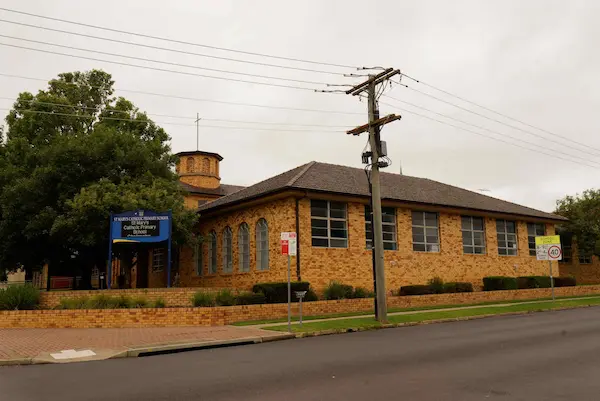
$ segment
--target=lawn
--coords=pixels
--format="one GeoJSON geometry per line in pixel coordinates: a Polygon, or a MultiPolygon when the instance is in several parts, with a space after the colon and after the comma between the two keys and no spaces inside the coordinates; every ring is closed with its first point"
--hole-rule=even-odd
{"type": "MultiPolygon", "coordinates": [[[[535,312],[563,308],[571,308],[598,305],[600,305],[600,297],[592,298],[588,297],[576,299],[551,302],[546,302],[524,303],[505,306],[493,306],[474,309],[466,309],[445,311],[429,312],[419,312],[393,316],[389,316],[389,323],[393,324],[414,323],[423,322],[433,320],[461,318],[475,316],[502,314],[520,312],[535,312]]],[[[301,327],[297,324],[292,325],[293,332],[314,332],[326,330],[338,330],[380,328],[380,324],[371,317],[355,318],[326,321],[315,321],[305,324],[301,327]]],[[[287,331],[287,325],[281,325],[277,326],[268,326],[263,329],[278,331],[287,331]]]]}
{"type": "MultiPolygon", "coordinates": [[[[388,313],[430,310],[435,309],[448,309],[462,307],[501,304],[508,304],[541,301],[548,301],[552,298],[537,298],[539,299],[496,301],[490,301],[472,304],[456,304],[433,306],[426,306],[406,308],[389,308],[388,313]]],[[[311,321],[332,318],[358,316],[373,316],[373,311],[365,311],[363,312],[351,312],[332,314],[323,315],[303,316],[303,321],[311,321]]],[[[277,318],[275,319],[271,319],[247,321],[236,322],[231,325],[238,326],[244,326],[270,324],[281,323],[287,322],[287,318],[277,318]]],[[[581,296],[559,297],[555,298],[558,300],[566,298],[571,299],[581,299],[599,297],[599,295],[583,295],[581,296]]],[[[292,322],[298,322],[298,316],[292,316],[292,322]]]]}

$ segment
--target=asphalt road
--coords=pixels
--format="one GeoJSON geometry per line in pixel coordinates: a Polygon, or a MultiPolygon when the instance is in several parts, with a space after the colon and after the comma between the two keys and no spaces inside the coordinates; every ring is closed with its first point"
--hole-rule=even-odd
{"type": "Polygon", "coordinates": [[[565,311],[547,312],[524,316],[502,317],[337,335],[166,355],[63,365],[46,365],[0,368],[0,400],[20,401],[37,400],[51,401],[122,400],[265,400],[329,400],[403,400],[412,401],[435,400],[600,400],[600,307],[565,311]]]}

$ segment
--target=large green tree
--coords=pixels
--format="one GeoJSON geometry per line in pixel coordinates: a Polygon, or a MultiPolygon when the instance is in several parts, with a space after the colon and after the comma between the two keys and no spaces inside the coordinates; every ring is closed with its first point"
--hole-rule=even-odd
{"type": "Polygon", "coordinates": [[[105,264],[108,242],[109,214],[142,208],[160,211],[172,210],[175,244],[191,243],[195,214],[185,209],[176,174],[173,170],[175,159],[168,144],[169,136],[128,100],[113,96],[113,82],[110,75],[102,71],[93,70],[88,72],[63,73],[49,83],[48,88],[35,94],[22,92],[6,118],[7,127],[0,145],[0,269],[10,270],[20,265],[30,268],[47,262],[57,264],[74,259],[85,269],[105,264]]]}
{"type": "Polygon", "coordinates": [[[580,250],[593,253],[600,255],[600,190],[590,189],[574,196],[567,196],[557,201],[556,213],[569,219],[569,221],[561,225],[560,230],[560,234],[574,237],[580,250]]]}

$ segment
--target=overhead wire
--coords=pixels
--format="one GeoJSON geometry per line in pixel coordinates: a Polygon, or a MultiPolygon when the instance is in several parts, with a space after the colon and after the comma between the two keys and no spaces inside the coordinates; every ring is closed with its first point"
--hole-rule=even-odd
{"type": "Polygon", "coordinates": [[[40,44],[73,50],[99,54],[130,59],[140,61],[162,64],[173,66],[197,69],[215,72],[246,76],[265,79],[272,79],[293,82],[320,85],[328,85],[328,82],[312,81],[298,79],[248,73],[212,68],[186,64],[171,62],[126,55],[115,53],[101,51],[54,43],[0,34],[0,37],[40,44]]]}
{"type": "Polygon", "coordinates": [[[199,47],[254,56],[297,62],[343,68],[348,68],[357,69],[361,67],[335,63],[329,63],[303,59],[272,55],[264,53],[253,52],[234,49],[215,46],[168,38],[135,32],[116,29],[90,24],[48,16],[0,7],[0,10],[8,12],[40,18],[80,26],[118,33],[151,39],[199,47]]]}
{"type": "Polygon", "coordinates": [[[540,127],[533,125],[516,118],[507,115],[503,113],[499,112],[473,101],[469,100],[447,91],[440,88],[427,83],[421,80],[416,79],[406,74],[402,73],[402,75],[411,80],[450,96],[465,102],[476,106],[500,116],[517,122],[524,125],[538,130],[546,133],[553,136],[568,140],[581,146],[596,149],[584,143],[579,142],[571,138],[568,138],[562,135],[557,134],[540,127]]]}
{"type": "MultiPolygon", "coordinates": [[[[150,96],[162,97],[189,101],[204,102],[237,106],[251,107],[295,111],[321,113],[332,114],[355,115],[363,115],[363,113],[337,110],[327,110],[281,106],[277,106],[240,102],[234,102],[210,99],[190,97],[152,92],[128,89],[117,87],[112,89],[119,92],[132,93],[150,96]]],[[[57,79],[46,79],[34,77],[30,77],[19,75],[3,73],[0,72],[0,76],[4,77],[13,78],[43,82],[48,83],[57,79]]],[[[99,89],[104,89],[104,87],[91,85],[88,87],[99,89]]],[[[70,83],[74,85],[76,83],[70,83]]]]}
{"type": "Polygon", "coordinates": [[[383,102],[379,104],[383,104],[401,111],[405,112],[446,125],[486,138],[499,142],[536,153],[544,154],[545,155],[557,159],[570,162],[579,165],[590,167],[596,169],[600,169],[599,167],[585,163],[582,163],[553,154],[544,152],[539,149],[533,149],[511,142],[507,141],[497,138],[453,124],[409,110],[398,107],[398,106],[383,102]]]}
{"type": "Polygon", "coordinates": [[[285,88],[315,92],[315,88],[304,87],[288,85],[245,80],[234,78],[214,76],[187,72],[140,65],[102,59],[64,53],[32,48],[11,44],[4,43],[0,42],[0,46],[5,46],[39,52],[69,57],[89,60],[99,62],[139,68],[163,72],[173,73],[182,75],[193,76],[235,82],[247,83],[251,84],[285,88]]]}
{"type": "Polygon", "coordinates": [[[288,66],[240,59],[233,58],[186,51],[178,49],[157,46],[116,39],[75,32],[24,23],[10,20],[0,19],[1,22],[23,26],[54,32],[106,41],[114,43],[118,43],[140,47],[157,50],[208,58],[234,62],[284,69],[340,76],[344,75],[343,73],[321,70],[299,67],[288,66]]]}
{"type": "MultiPolygon", "coordinates": [[[[539,148],[540,145],[533,142],[527,141],[523,139],[512,136],[505,133],[489,129],[485,127],[479,125],[473,124],[463,120],[441,113],[435,111],[413,103],[404,101],[388,95],[382,95],[385,97],[392,100],[403,103],[422,110],[426,111],[451,120],[483,130],[484,130],[497,135],[503,136],[535,146],[539,148]]],[[[588,159],[575,155],[565,152],[561,152],[564,154],[574,158],[579,159],[586,162],[593,163],[600,165],[600,162],[588,159]]],[[[543,148],[554,151],[556,150],[545,147],[543,148]]]]}

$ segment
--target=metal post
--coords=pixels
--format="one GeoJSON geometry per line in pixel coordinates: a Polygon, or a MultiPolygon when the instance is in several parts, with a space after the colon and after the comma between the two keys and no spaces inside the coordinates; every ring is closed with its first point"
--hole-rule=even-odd
{"type": "Polygon", "coordinates": [[[549,273],[551,284],[551,290],[552,298],[553,302],[555,300],[554,287],[553,275],[552,268],[552,262],[553,261],[549,260],[549,273]]]}
{"type": "Polygon", "coordinates": [[[168,248],[167,273],[167,288],[171,288],[171,262],[172,234],[172,213],[169,209],[168,219],[169,218],[168,222],[169,226],[168,248]]]}
{"type": "Polygon", "coordinates": [[[287,277],[288,283],[288,331],[291,332],[291,279],[291,257],[288,253],[287,277]]]}
{"type": "Polygon", "coordinates": [[[112,236],[113,216],[112,212],[110,215],[109,226],[109,244],[108,251],[107,274],[106,281],[107,285],[107,289],[111,289],[112,275],[112,245],[113,241],[112,236]]]}
{"type": "Polygon", "coordinates": [[[299,300],[299,326],[302,327],[302,303],[303,297],[300,297],[299,300]]]}
{"type": "MultiPolygon", "coordinates": [[[[373,236],[373,244],[375,256],[376,287],[377,307],[376,315],[379,321],[383,323],[387,323],[387,307],[384,262],[384,256],[382,222],[381,197],[380,189],[379,162],[380,141],[379,136],[379,127],[375,125],[369,125],[369,141],[372,154],[371,158],[372,166],[371,174],[373,222],[372,226],[373,236]]],[[[368,96],[369,122],[370,124],[379,119],[376,98],[376,91],[375,82],[371,81],[368,86],[368,96]]]]}
{"type": "Polygon", "coordinates": [[[197,142],[197,151],[199,151],[199,123],[200,119],[199,117],[199,113],[197,113],[196,124],[197,142]]]}

